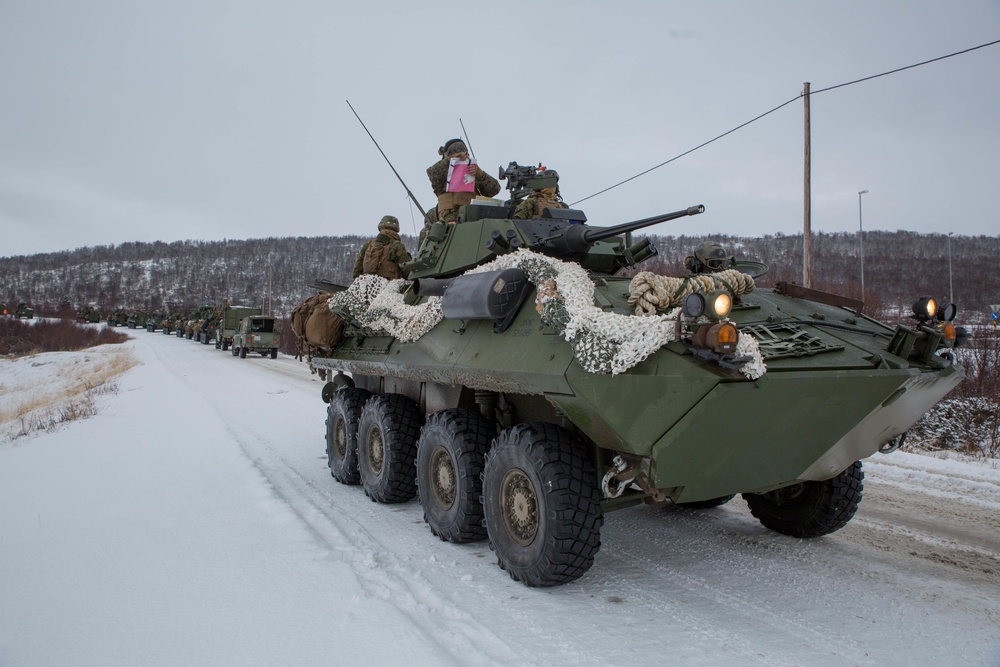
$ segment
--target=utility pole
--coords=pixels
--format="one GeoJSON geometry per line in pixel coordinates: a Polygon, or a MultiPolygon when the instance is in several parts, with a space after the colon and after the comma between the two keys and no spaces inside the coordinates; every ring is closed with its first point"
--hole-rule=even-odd
{"type": "Polygon", "coordinates": [[[804,223],[803,246],[803,287],[811,288],[811,151],[810,128],[810,83],[805,81],[803,94],[804,102],[804,223]]]}
{"type": "Polygon", "coordinates": [[[861,301],[863,302],[865,297],[864,274],[863,251],[863,231],[862,208],[862,195],[870,192],[866,189],[858,192],[859,206],[859,246],[860,268],[861,294],[861,301]]]}

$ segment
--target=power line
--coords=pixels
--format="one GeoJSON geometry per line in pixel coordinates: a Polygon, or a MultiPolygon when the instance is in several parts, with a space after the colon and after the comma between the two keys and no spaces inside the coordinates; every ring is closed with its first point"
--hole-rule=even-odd
{"type": "MultiPolygon", "coordinates": [[[[753,123],[801,98],[803,93],[799,95],[703,143],[626,179],[581,199],[571,203],[570,207],[609,191],[664,166],[708,145],[753,123]]],[[[847,82],[813,91],[809,94],[814,95],[878,78],[967,53],[993,45],[1000,44],[1000,39],[994,41],[928,60],[847,82]]]]}

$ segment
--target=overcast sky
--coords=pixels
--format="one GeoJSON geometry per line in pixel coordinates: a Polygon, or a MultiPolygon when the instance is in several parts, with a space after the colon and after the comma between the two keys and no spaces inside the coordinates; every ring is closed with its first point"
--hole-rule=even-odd
{"type": "MultiPolygon", "coordinates": [[[[350,101],[425,210],[436,204],[424,170],[437,159],[437,147],[466,128],[479,163],[493,174],[511,161],[555,167],[567,202],[577,201],[711,139],[799,95],[808,80],[814,91],[1000,39],[1000,0],[783,2],[706,1],[438,2],[203,0],[140,1],[0,0],[0,257],[130,241],[370,234],[383,214],[398,215],[405,234],[419,227],[419,213],[345,102],[350,101]]],[[[864,229],[1000,235],[1000,44],[812,97],[812,229],[857,232],[862,189],[864,229]]],[[[653,233],[713,232],[754,235],[801,232],[803,223],[803,103],[800,99],[731,135],[614,190],[579,204],[594,225],[608,225],[704,203],[704,215],[655,227],[653,233]]]]}

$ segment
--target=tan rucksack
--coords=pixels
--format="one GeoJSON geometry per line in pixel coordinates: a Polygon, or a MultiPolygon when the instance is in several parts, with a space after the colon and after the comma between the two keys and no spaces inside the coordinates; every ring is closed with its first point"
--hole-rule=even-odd
{"type": "Polygon", "coordinates": [[[315,351],[329,351],[339,343],[343,335],[344,322],[330,311],[327,302],[334,294],[329,292],[323,292],[307,300],[293,310],[291,326],[297,337],[297,350],[299,358],[311,357],[315,351]]]}

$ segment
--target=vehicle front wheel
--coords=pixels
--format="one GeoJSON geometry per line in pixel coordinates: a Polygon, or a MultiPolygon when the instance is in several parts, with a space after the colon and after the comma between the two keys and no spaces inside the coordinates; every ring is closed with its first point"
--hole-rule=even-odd
{"type": "Polygon", "coordinates": [[[245,347],[240,347],[239,350],[239,357],[243,359],[245,359],[247,355],[247,351],[245,347]]]}
{"type": "Polygon", "coordinates": [[[394,503],[410,501],[416,494],[416,443],[422,421],[420,412],[411,400],[401,394],[384,394],[371,397],[365,404],[359,424],[359,470],[362,484],[367,495],[375,502],[394,503]]]}
{"type": "Polygon", "coordinates": [[[579,578],[589,570],[600,547],[600,533],[603,517],[593,464],[585,455],[586,449],[565,429],[550,423],[524,423],[503,431],[494,439],[486,461],[483,482],[483,496],[485,520],[491,548],[496,552],[499,566],[508,571],[512,578],[529,586],[551,586],[570,582],[579,578]]]}
{"type": "Polygon", "coordinates": [[[483,522],[482,493],[482,474],[485,463],[485,455],[496,430],[495,424],[476,410],[462,409],[449,409],[432,414],[422,428],[417,445],[417,482],[425,519],[433,533],[443,540],[459,543],[478,541],[488,537],[483,522]]]}
{"type": "Polygon", "coordinates": [[[334,392],[329,404],[326,424],[327,430],[326,439],[327,443],[328,465],[334,478],[339,482],[346,485],[356,485],[360,483],[360,475],[358,467],[358,442],[359,424],[363,407],[371,395],[368,391],[352,387],[344,387],[334,392]]]}
{"type": "Polygon", "coordinates": [[[809,481],[762,494],[748,493],[742,494],[752,513],[765,527],[780,533],[801,538],[819,537],[839,530],[852,519],[862,498],[864,475],[861,462],[857,461],[834,478],[823,481],[809,481]]]}

